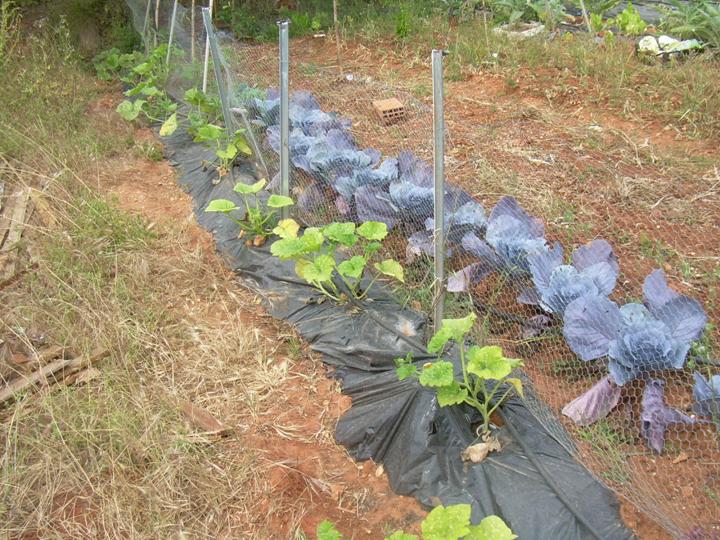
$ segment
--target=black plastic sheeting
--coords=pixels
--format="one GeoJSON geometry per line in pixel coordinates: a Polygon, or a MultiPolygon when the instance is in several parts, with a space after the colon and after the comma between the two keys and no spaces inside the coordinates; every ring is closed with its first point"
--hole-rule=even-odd
{"type": "MultiPolygon", "coordinates": [[[[212,165],[213,153],[193,143],[181,129],[165,140],[168,156],[179,171],[179,183],[192,195],[198,222],[213,233],[220,254],[249,287],[261,294],[271,315],[293,324],[341,380],[343,392],[352,397],[352,406],[338,422],[335,437],[354,458],[382,463],[395,493],[412,496],[428,507],[440,504],[471,503],[475,522],[490,514],[500,515],[522,540],[580,540],[597,538],[619,540],[634,537],[621,523],[617,498],[582,466],[543,427],[518,398],[509,401],[501,407],[505,425],[496,431],[504,449],[491,455],[478,465],[462,462],[460,453],[476,440],[471,427],[478,413],[467,407],[438,407],[433,391],[422,387],[415,379],[397,380],[393,359],[412,351],[420,364],[430,358],[421,343],[426,331],[426,318],[413,310],[402,309],[377,286],[363,306],[318,302],[317,292],[294,275],[292,262],[282,262],[270,255],[268,245],[262,248],[247,248],[238,237],[238,228],[227,216],[202,211],[211,199],[226,198],[240,202],[232,189],[235,181],[255,182],[250,165],[237,166],[221,181],[212,165]]],[[[458,364],[454,350],[447,355],[458,364]]]]}

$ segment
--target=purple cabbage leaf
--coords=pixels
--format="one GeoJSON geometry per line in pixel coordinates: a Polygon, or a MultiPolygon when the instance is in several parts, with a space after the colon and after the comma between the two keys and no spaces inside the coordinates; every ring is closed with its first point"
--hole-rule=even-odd
{"type": "Polygon", "coordinates": [[[666,405],[664,398],[664,381],[657,379],[649,379],[646,383],[642,399],[641,424],[641,433],[649,447],[658,454],[662,452],[664,446],[665,432],[669,425],[678,423],[691,425],[697,423],[697,420],[677,410],[666,405]]]}
{"type": "MultiPolygon", "coordinates": [[[[595,240],[574,251],[572,265],[563,264],[563,248],[558,242],[550,250],[540,250],[530,253],[527,257],[533,282],[536,288],[540,306],[547,312],[562,315],[570,302],[582,296],[609,296],[615,287],[619,269],[616,259],[609,244],[603,240],[595,240]]],[[[523,303],[531,303],[532,297],[526,294],[517,300],[523,303]]]]}
{"type": "Polygon", "coordinates": [[[698,415],[712,417],[716,419],[720,417],[720,375],[714,375],[706,379],[699,372],[694,372],[693,376],[695,381],[693,388],[693,396],[694,400],[693,407],[693,412],[698,415]]]}
{"type": "Polygon", "coordinates": [[[583,426],[587,426],[607,416],[610,411],[616,407],[619,402],[621,395],[621,387],[615,384],[610,376],[605,376],[596,384],[580,396],[569,403],[562,409],[562,413],[572,419],[576,425],[583,426]]]}

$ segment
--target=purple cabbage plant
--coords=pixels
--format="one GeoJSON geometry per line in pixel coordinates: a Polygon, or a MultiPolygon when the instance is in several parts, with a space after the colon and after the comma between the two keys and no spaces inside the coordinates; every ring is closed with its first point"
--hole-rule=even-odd
{"type": "Polygon", "coordinates": [[[484,240],[474,233],[468,233],[462,238],[461,245],[465,251],[475,256],[478,260],[450,276],[447,287],[450,292],[466,292],[470,286],[479,282],[492,272],[498,270],[512,278],[517,278],[528,275],[530,271],[528,257],[531,253],[548,250],[544,234],[544,226],[540,220],[527,214],[513,197],[506,196],[499,201],[492,211],[487,221],[484,240]]]}
{"type": "Polygon", "coordinates": [[[562,316],[569,303],[583,296],[609,296],[614,289],[619,271],[617,260],[609,243],[603,240],[594,240],[577,249],[572,255],[572,264],[564,264],[562,247],[558,242],[550,250],[538,250],[527,255],[534,288],[526,291],[519,297],[518,302],[538,305],[546,312],[562,316]]]}
{"type": "MultiPolygon", "coordinates": [[[[564,408],[562,412],[581,425],[588,425],[606,416],[620,400],[620,387],[635,379],[647,379],[653,372],[682,369],[692,342],[701,336],[707,320],[706,314],[698,302],[671,289],[662,270],[654,270],[643,283],[644,303],[628,303],[621,307],[603,296],[582,296],[569,303],[565,309],[563,333],[570,348],[585,362],[607,357],[609,375],[564,408]]],[[[654,431],[660,429],[656,424],[668,416],[648,414],[648,426],[644,432],[653,433],[653,445],[658,439],[654,431]]],[[[657,384],[653,383],[649,390],[647,411],[657,410],[657,384]]]]}

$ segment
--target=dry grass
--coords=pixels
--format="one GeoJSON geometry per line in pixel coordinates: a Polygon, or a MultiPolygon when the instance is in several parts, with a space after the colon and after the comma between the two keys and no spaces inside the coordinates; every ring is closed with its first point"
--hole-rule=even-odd
{"type": "Polygon", "coordinates": [[[88,190],[74,196],[54,182],[50,202],[58,227],[49,231],[36,222],[27,240],[38,266],[30,278],[2,291],[1,302],[5,307],[0,332],[12,343],[22,342],[31,350],[40,345],[31,337],[44,333],[44,342],[63,344],[80,353],[102,345],[112,353],[101,365],[102,377],[79,387],[56,387],[37,395],[26,394],[2,411],[3,468],[0,533],[13,537],[28,533],[42,537],[167,537],[182,531],[192,537],[234,536],[242,525],[252,523],[251,512],[261,482],[253,449],[242,449],[241,438],[215,443],[194,435],[180,414],[178,403],[188,399],[216,414],[241,434],[276,388],[287,383],[294,363],[278,359],[278,342],[240,318],[254,307],[249,297],[237,294],[233,280],[198,249],[189,251],[182,238],[164,230],[152,233],[141,220],[127,216],[88,190]]]}

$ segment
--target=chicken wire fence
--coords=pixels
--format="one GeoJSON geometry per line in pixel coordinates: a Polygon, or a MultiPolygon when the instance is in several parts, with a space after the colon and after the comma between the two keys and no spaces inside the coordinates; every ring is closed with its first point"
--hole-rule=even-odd
{"type": "MultiPolygon", "coordinates": [[[[469,132],[454,133],[452,125],[446,134],[444,217],[446,292],[442,300],[445,317],[462,317],[472,310],[479,316],[473,336],[476,343],[500,345],[507,356],[525,360],[521,375],[529,391],[524,401],[550,433],[602,481],[680,538],[717,538],[720,533],[720,366],[711,353],[716,338],[718,259],[718,201],[713,187],[720,181],[717,171],[692,186],[644,186],[630,182],[621,187],[633,204],[621,205],[579,181],[569,190],[552,185],[522,185],[485,178],[477,169],[486,147],[475,146],[470,157],[462,140],[469,132]],[[588,224],[571,219],[542,222],[543,213],[558,201],[570,208],[586,208],[588,224]]],[[[406,281],[392,290],[401,304],[432,314],[436,303],[433,243],[436,236],[433,179],[433,111],[431,105],[368,74],[354,64],[351,73],[341,67],[340,57],[305,40],[290,45],[289,172],[294,218],[311,227],[338,221],[384,221],[390,229],[382,255],[403,262],[406,281]]],[[[268,179],[270,190],[280,190],[279,46],[236,41],[229,33],[215,29],[218,57],[210,59],[207,93],[226,97],[234,126],[245,129],[255,151],[252,156],[258,177],[268,179]],[[215,80],[213,60],[219,63],[220,81],[215,80]]],[[[165,1],[126,0],[147,46],[173,41],[166,91],[180,101],[189,88],[202,88],[207,37],[200,7],[165,1]]]]}

